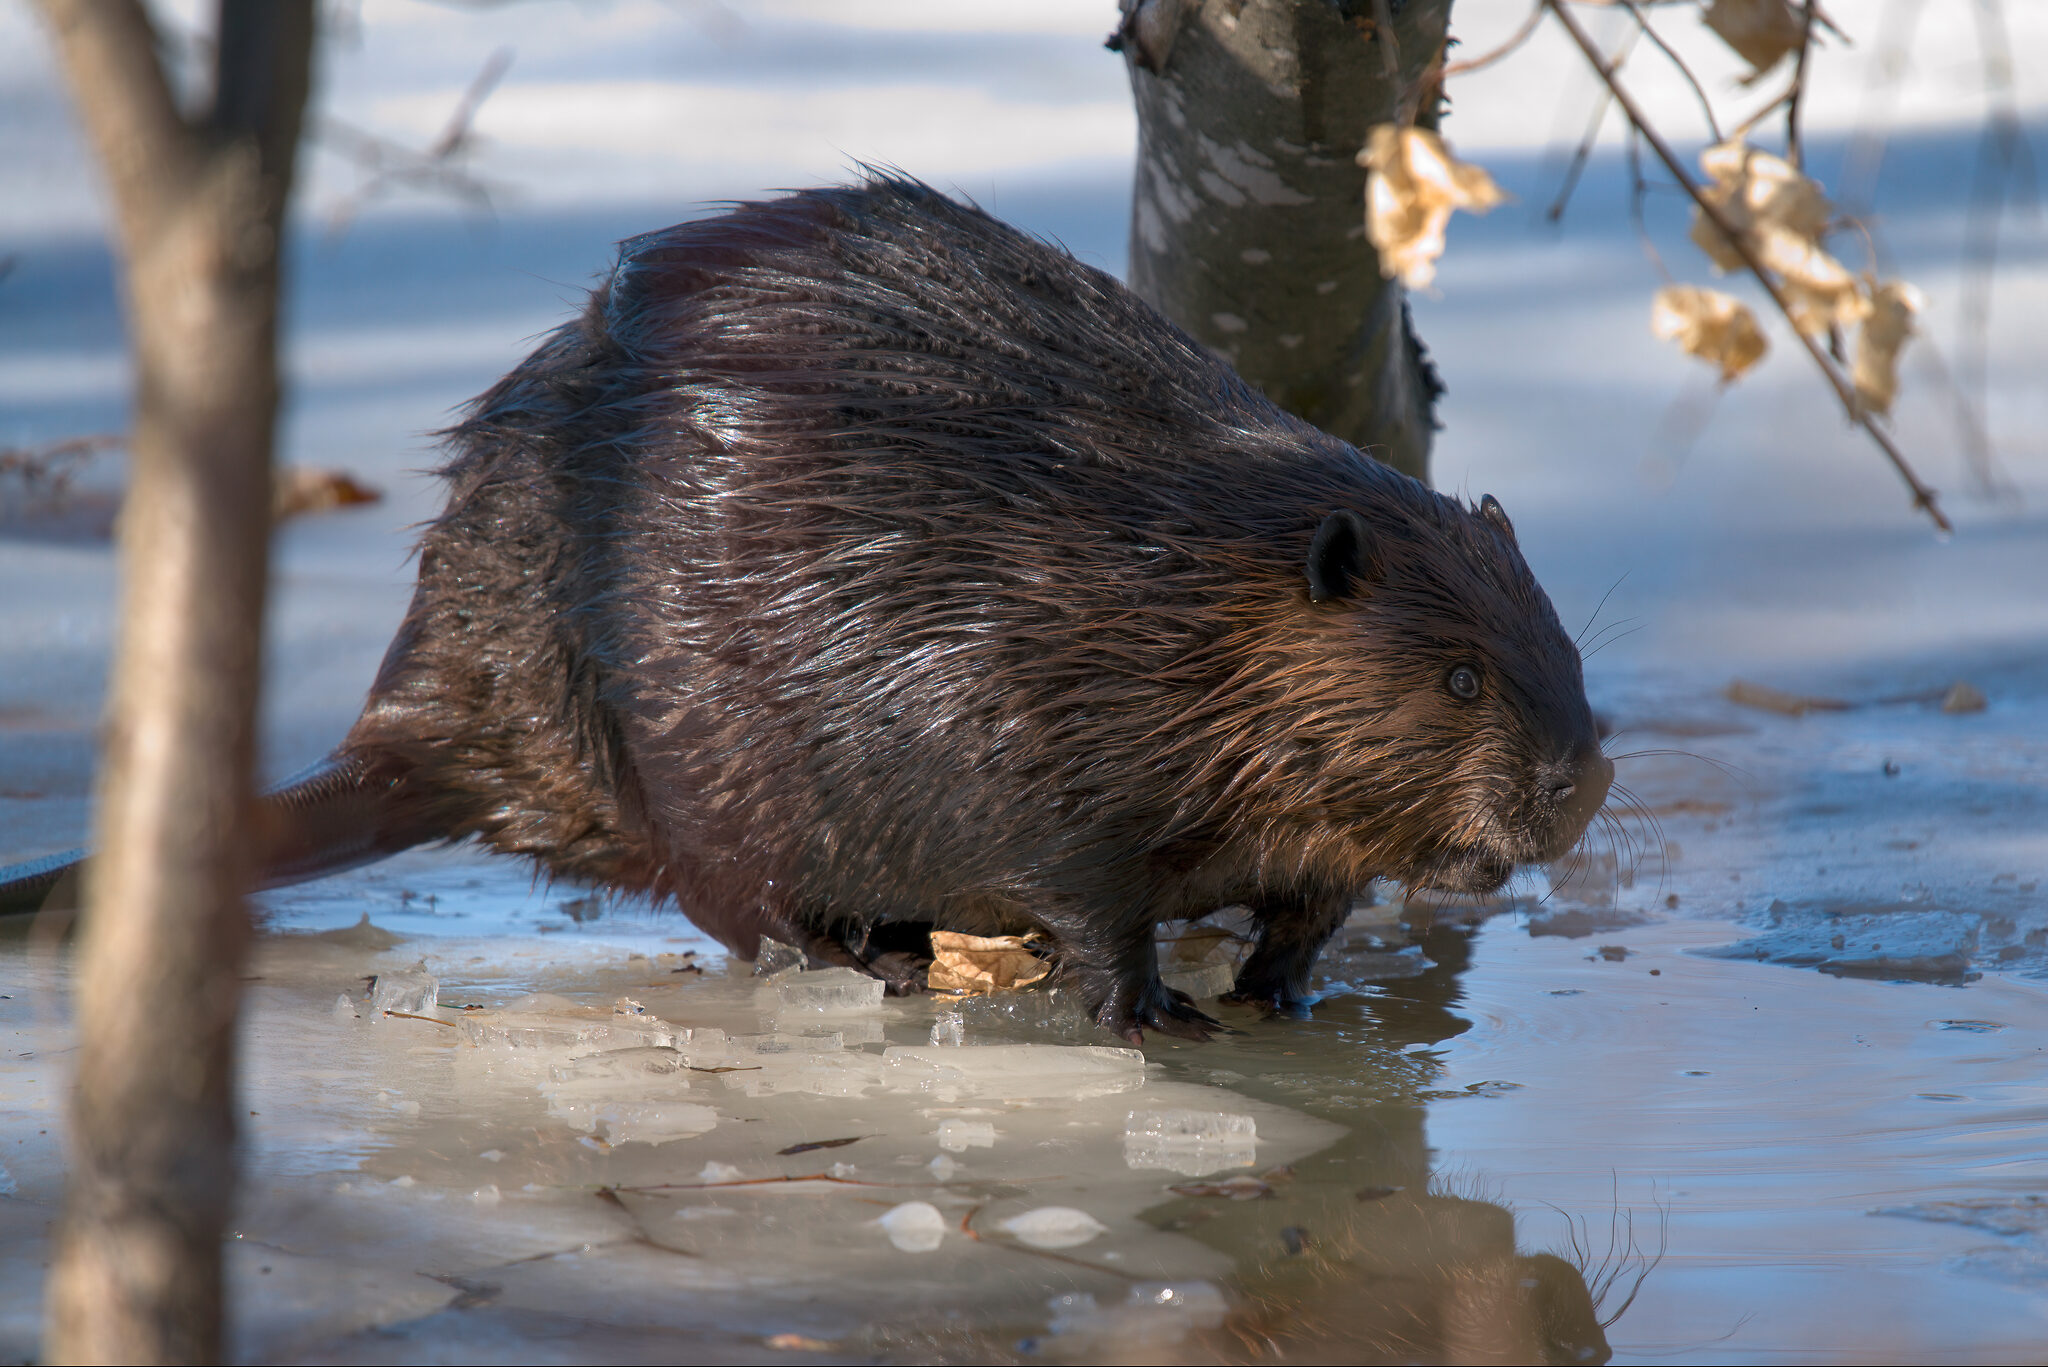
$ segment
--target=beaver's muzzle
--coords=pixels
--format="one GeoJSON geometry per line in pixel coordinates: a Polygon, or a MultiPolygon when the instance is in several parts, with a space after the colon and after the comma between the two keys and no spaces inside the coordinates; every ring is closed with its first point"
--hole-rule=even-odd
{"type": "Polygon", "coordinates": [[[1574,847],[1604,803],[1614,777],[1613,763],[1601,752],[1596,741],[1581,742],[1566,761],[1550,766],[1540,781],[1556,815],[1541,859],[1557,858],[1574,847]]]}

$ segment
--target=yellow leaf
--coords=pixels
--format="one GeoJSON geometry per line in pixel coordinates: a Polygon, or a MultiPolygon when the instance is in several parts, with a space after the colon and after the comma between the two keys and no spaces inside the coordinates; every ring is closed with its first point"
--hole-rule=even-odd
{"type": "Polygon", "coordinates": [[[1684,351],[1720,367],[1723,384],[1734,380],[1760,360],[1767,350],[1767,342],[1753,314],[1743,303],[1724,293],[1692,286],[1669,286],[1659,291],[1653,303],[1652,332],[1660,338],[1677,341],[1684,351]]]}
{"type": "Polygon", "coordinates": [[[1763,263],[1779,275],[1795,327],[1811,337],[1825,332],[1832,326],[1852,326],[1865,318],[1870,307],[1856,278],[1834,258],[1810,240],[1772,228],[1758,234],[1758,254],[1763,263]]]}
{"type": "Polygon", "coordinates": [[[309,513],[323,512],[339,508],[379,502],[383,496],[381,491],[361,483],[345,472],[311,467],[289,466],[278,470],[273,483],[273,519],[279,521],[309,513]]]}
{"type": "MultiPolygon", "coordinates": [[[[1824,249],[1820,242],[1834,210],[1818,185],[1783,159],[1734,140],[1709,147],[1699,161],[1708,181],[1702,191],[1765,268],[1779,277],[1797,329],[1815,336],[1834,326],[1852,326],[1866,315],[1869,306],[1854,276],[1824,249]]],[[[1742,269],[1746,264],[1736,248],[1704,212],[1696,209],[1690,236],[1721,272],[1742,269]]]]}
{"type": "Polygon", "coordinates": [[[1900,280],[1879,284],[1873,281],[1870,286],[1868,311],[1857,337],[1851,374],[1856,392],[1865,408],[1877,414],[1888,414],[1897,393],[1897,354],[1914,332],[1913,319],[1923,306],[1921,294],[1914,286],[1900,280]]]}
{"type": "Polygon", "coordinates": [[[931,931],[934,959],[928,974],[928,986],[933,991],[987,993],[1021,988],[1048,976],[1051,964],[1030,951],[1027,943],[1036,936],[1003,936],[985,937],[952,932],[931,931]]]}
{"type": "Polygon", "coordinates": [[[1754,81],[1788,54],[1797,50],[1805,34],[1802,18],[1788,0],[1714,0],[1703,16],[1704,23],[1753,68],[1747,83],[1754,81]]]}
{"type": "Polygon", "coordinates": [[[1818,184],[1780,157],[1746,145],[1740,138],[1707,147],[1700,157],[1701,170],[1730,201],[1736,227],[1745,229],[1755,224],[1773,224],[1797,234],[1816,239],[1824,232],[1833,210],[1818,184]]]}
{"type": "Polygon", "coordinates": [[[1427,287],[1434,279],[1435,265],[1445,249],[1445,231],[1451,214],[1456,208],[1483,214],[1506,198],[1484,168],[1457,160],[1437,134],[1424,129],[1387,124],[1374,126],[1355,161],[1369,171],[1365,231],[1380,256],[1382,274],[1413,288],[1427,287]]]}

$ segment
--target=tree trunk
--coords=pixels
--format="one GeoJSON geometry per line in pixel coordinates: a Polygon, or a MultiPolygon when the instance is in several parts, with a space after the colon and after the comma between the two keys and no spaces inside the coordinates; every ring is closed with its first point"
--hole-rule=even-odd
{"type": "Polygon", "coordinates": [[[1123,0],[1125,18],[1116,40],[1126,59],[1141,127],[1130,246],[1132,286],[1283,407],[1417,478],[1426,478],[1438,381],[1410,327],[1402,286],[1384,278],[1363,230],[1365,172],[1353,161],[1372,125],[1399,120],[1434,125],[1435,100],[1423,97],[1425,72],[1440,60],[1448,29],[1448,0],[1123,0]],[[1394,15],[1392,44],[1374,20],[1383,10],[1394,15]]]}
{"type": "Polygon", "coordinates": [[[97,816],[96,854],[88,870],[76,998],[79,1043],[70,1117],[71,1178],[48,1291],[47,1359],[70,1362],[215,1362],[222,1356],[221,1242],[233,1189],[234,1032],[248,929],[245,905],[262,618],[267,581],[271,451],[278,396],[275,348],[280,240],[308,78],[313,29],[311,0],[222,0],[212,109],[189,122],[173,101],[145,9],[130,0],[40,0],[116,204],[135,377],[131,481],[121,520],[122,607],[97,816]]]}

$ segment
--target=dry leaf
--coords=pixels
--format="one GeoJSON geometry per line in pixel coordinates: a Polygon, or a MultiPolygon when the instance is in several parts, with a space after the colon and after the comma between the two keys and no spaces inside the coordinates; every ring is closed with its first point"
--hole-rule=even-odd
{"type": "Polygon", "coordinates": [[[1737,228],[1747,228],[1756,223],[1771,223],[1800,236],[1817,239],[1825,229],[1834,211],[1818,184],[1782,158],[1749,146],[1738,138],[1708,147],[1700,156],[1700,167],[1724,201],[1724,209],[1732,208],[1737,228]]]}
{"type": "Polygon", "coordinates": [[[1767,342],[1752,312],[1738,300],[1718,291],[1692,286],[1669,286],[1660,290],[1653,301],[1652,332],[1661,339],[1676,340],[1684,351],[1720,367],[1722,383],[1729,383],[1757,363],[1767,351],[1767,342]]]}
{"type": "Polygon", "coordinates": [[[1852,378],[1859,401],[1872,413],[1888,415],[1897,392],[1897,354],[1914,332],[1913,321],[1923,304],[1918,289],[1900,280],[1881,283],[1870,282],[1869,311],[1858,334],[1852,366],[1852,378]]]}
{"type": "Polygon", "coordinates": [[[1788,54],[1797,50],[1803,41],[1804,28],[1801,16],[1788,0],[1714,0],[1703,16],[1704,23],[1754,69],[1744,84],[1754,81],[1788,54]]]}
{"type": "Polygon", "coordinates": [[[1371,128],[1365,148],[1358,153],[1355,161],[1369,171],[1365,225],[1368,238],[1379,252],[1382,274],[1412,288],[1426,287],[1433,281],[1436,262],[1445,249],[1445,231],[1452,211],[1460,209],[1483,214],[1506,198],[1485,169],[1456,159],[1436,132],[1386,123],[1371,128]]]}
{"type": "MultiPolygon", "coordinates": [[[[1738,139],[1709,147],[1699,161],[1708,181],[1701,193],[1737,231],[1763,266],[1778,276],[1796,327],[1803,333],[1816,336],[1834,326],[1852,326],[1866,317],[1870,307],[1857,279],[1820,245],[1833,209],[1818,185],[1780,157],[1750,147],[1738,139]]],[[[1695,209],[1690,236],[1720,271],[1743,270],[1747,263],[1719,227],[1702,210],[1695,209]]]]}
{"type": "Polygon", "coordinates": [[[1030,951],[1028,944],[1036,935],[983,937],[953,932],[933,931],[931,937],[934,959],[928,974],[928,987],[934,991],[989,993],[1024,987],[1049,975],[1051,964],[1030,951]]]}
{"type": "Polygon", "coordinates": [[[1982,691],[1967,681],[1958,680],[1944,693],[1941,704],[1941,712],[1952,715],[1970,714],[1985,711],[1989,703],[1982,691]]]}
{"type": "Polygon", "coordinates": [[[292,517],[308,513],[329,511],[338,508],[379,502],[383,496],[381,491],[360,483],[345,472],[305,467],[288,467],[277,471],[273,488],[273,519],[280,522],[292,517]]]}

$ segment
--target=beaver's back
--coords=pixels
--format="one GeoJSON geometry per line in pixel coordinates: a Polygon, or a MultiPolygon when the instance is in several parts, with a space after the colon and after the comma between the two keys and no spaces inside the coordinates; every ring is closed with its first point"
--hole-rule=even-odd
{"type": "Polygon", "coordinates": [[[455,434],[454,500],[425,546],[417,637],[445,637],[468,666],[436,650],[426,674],[473,680],[453,694],[477,716],[475,778],[503,754],[502,813],[541,777],[551,789],[532,819],[507,822],[519,849],[562,866],[564,810],[666,878],[691,910],[748,944],[751,909],[801,885],[808,916],[871,908],[929,917],[948,898],[990,915],[1020,878],[1098,878],[1130,848],[1201,835],[1200,776],[1222,738],[1176,722],[1245,665],[1232,638],[1259,627],[1252,604],[1297,597],[1299,546],[1327,508],[1370,492],[1408,502],[1408,482],[1273,409],[1205,351],[1106,276],[920,186],[884,180],[861,189],[808,193],[633,240],[586,312],[489,394],[455,434]],[[564,804],[562,774],[577,773],[588,794],[564,804]]]}

